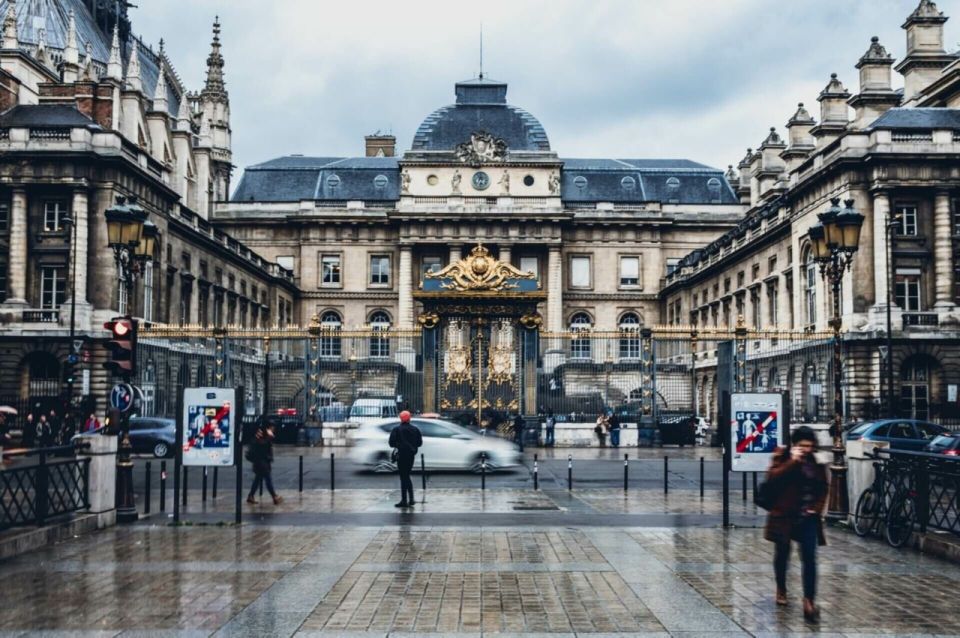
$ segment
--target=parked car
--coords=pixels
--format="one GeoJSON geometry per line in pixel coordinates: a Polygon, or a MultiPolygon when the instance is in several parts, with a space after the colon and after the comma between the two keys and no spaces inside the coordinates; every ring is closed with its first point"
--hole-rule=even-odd
{"type": "Polygon", "coordinates": [[[129,436],[133,452],[138,453],[150,453],[157,458],[170,458],[174,455],[176,436],[176,423],[174,419],[155,417],[130,417],[129,422],[130,434],[129,436]]]}
{"type": "Polygon", "coordinates": [[[929,443],[939,436],[948,433],[947,429],[939,425],[919,420],[899,419],[882,419],[884,420],[869,421],[858,424],[844,433],[845,440],[849,441],[856,440],[879,441],[889,442],[891,449],[923,451],[929,443]]]}
{"type": "Polygon", "coordinates": [[[393,399],[373,398],[361,398],[355,400],[351,406],[347,420],[349,423],[361,423],[386,418],[395,417],[399,414],[396,403],[393,399]]]}
{"type": "Polygon", "coordinates": [[[938,436],[931,441],[923,450],[930,453],[940,454],[946,456],[960,456],[960,434],[956,433],[951,433],[938,436]]]}
{"type": "MultiPolygon", "coordinates": [[[[411,422],[420,429],[423,439],[423,447],[419,450],[423,454],[425,466],[429,469],[467,469],[480,472],[482,456],[486,454],[487,470],[511,467],[519,464],[522,458],[515,445],[507,441],[491,436],[483,436],[447,420],[419,418],[414,417],[411,422]]],[[[364,422],[351,435],[353,442],[351,457],[353,461],[377,471],[393,471],[397,468],[391,461],[391,449],[388,442],[390,431],[400,423],[397,417],[364,422]]],[[[415,467],[421,466],[418,458],[415,467]]]]}

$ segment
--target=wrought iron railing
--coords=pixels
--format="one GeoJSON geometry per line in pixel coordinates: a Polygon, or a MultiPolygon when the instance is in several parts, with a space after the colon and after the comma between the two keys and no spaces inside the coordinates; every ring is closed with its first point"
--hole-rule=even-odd
{"type": "Polygon", "coordinates": [[[59,311],[56,309],[26,309],[22,311],[22,322],[27,323],[57,323],[59,320],[59,311]]]}
{"type": "Polygon", "coordinates": [[[945,531],[960,537],[960,457],[939,454],[893,450],[879,450],[880,458],[884,461],[890,488],[914,497],[917,528],[923,534],[929,529],[945,531]]]}
{"type": "Polygon", "coordinates": [[[939,315],[935,312],[905,312],[902,314],[903,326],[904,329],[913,326],[919,326],[936,327],[939,323],[939,315]]]}
{"type": "Polygon", "coordinates": [[[47,519],[75,512],[89,508],[89,458],[75,458],[73,446],[44,448],[4,456],[18,460],[13,466],[0,472],[0,530],[15,526],[32,524],[43,525],[47,519]],[[67,459],[55,455],[70,455],[67,459]]]}

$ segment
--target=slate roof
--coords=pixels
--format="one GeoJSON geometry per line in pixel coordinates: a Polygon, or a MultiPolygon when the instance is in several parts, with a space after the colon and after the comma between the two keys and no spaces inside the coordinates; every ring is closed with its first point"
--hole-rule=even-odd
{"type": "Polygon", "coordinates": [[[95,122],[72,106],[55,104],[51,105],[42,105],[17,105],[0,114],[0,128],[18,128],[41,127],[47,128],[66,127],[87,127],[101,129],[95,122]]]}
{"type": "Polygon", "coordinates": [[[693,161],[681,159],[584,159],[563,159],[561,193],[564,203],[587,203],[604,202],[625,203],[647,201],[659,201],[665,203],[698,204],[738,204],[739,200],[721,171],[693,161]]]}
{"type": "Polygon", "coordinates": [[[936,129],[947,130],[951,129],[955,130],[960,129],[960,109],[946,108],[892,108],[882,115],[868,128],[873,129],[920,129],[929,130],[936,129]]]}
{"type": "Polygon", "coordinates": [[[395,201],[399,199],[399,173],[398,158],[374,157],[346,158],[322,157],[284,156],[247,168],[231,199],[237,202],[251,201],[268,202],[278,202],[308,200],[334,200],[395,201]]]}

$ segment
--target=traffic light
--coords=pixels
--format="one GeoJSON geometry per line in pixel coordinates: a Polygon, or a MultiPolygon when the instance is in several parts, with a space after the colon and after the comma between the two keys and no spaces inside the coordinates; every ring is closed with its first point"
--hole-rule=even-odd
{"type": "Polygon", "coordinates": [[[75,368],[72,362],[68,360],[64,365],[63,370],[63,379],[64,383],[70,386],[73,386],[75,382],[75,368]]]}
{"type": "Polygon", "coordinates": [[[134,319],[127,317],[116,317],[111,321],[104,323],[104,328],[111,332],[112,338],[106,344],[107,349],[111,352],[110,360],[103,364],[105,368],[116,375],[128,378],[133,376],[136,371],[136,357],[137,323],[134,319]]]}

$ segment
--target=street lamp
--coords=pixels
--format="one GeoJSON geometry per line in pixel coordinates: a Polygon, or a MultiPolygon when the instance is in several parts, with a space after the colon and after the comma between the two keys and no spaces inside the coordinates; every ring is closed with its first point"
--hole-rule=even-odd
{"type": "MultiPolygon", "coordinates": [[[[143,263],[152,257],[158,231],[156,226],[147,220],[147,212],[137,204],[135,197],[117,196],[115,205],[105,211],[109,247],[113,249],[120,277],[126,291],[125,316],[130,320],[130,305],[133,299],[135,277],[143,271],[143,263]]],[[[120,523],[137,521],[138,515],[134,501],[132,449],[129,437],[129,418],[125,414],[121,422],[121,440],[118,447],[116,489],[117,518],[120,523]]]]}
{"type": "Polygon", "coordinates": [[[845,451],[842,438],[842,363],[840,286],[844,273],[850,268],[853,256],[859,247],[860,232],[865,217],[853,209],[854,200],[849,199],[844,202],[845,208],[840,208],[840,198],[832,198],[830,209],[818,215],[819,223],[811,227],[807,234],[815,260],[819,265],[821,276],[831,285],[833,313],[830,325],[833,330],[834,407],[833,440],[833,462],[831,466],[831,483],[828,517],[835,519],[846,519],[849,509],[849,503],[846,486],[846,476],[845,451]]]}

